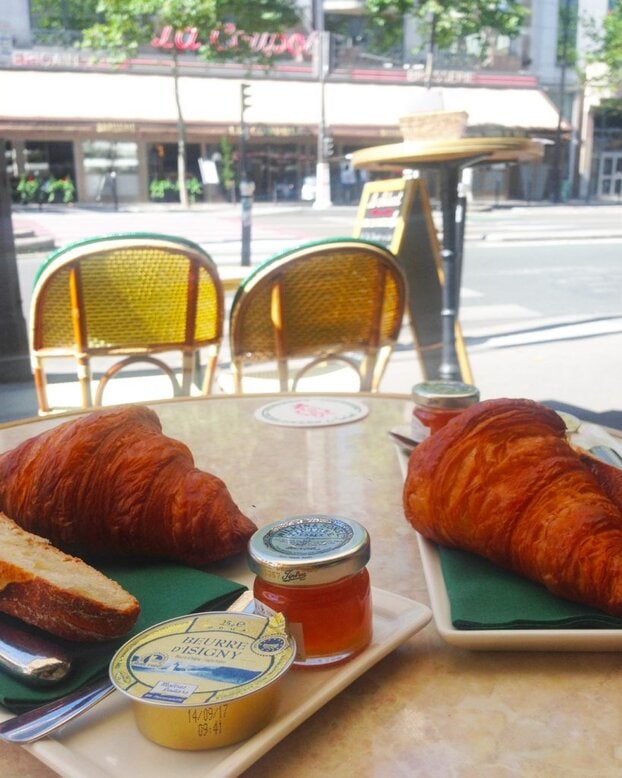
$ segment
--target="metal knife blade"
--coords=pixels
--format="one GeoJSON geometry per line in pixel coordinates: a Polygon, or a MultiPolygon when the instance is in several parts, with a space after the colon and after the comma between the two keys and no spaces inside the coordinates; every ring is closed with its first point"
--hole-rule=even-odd
{"type": "Polygon", "coordinates": [[[63,648],[36,631],[7,616],[1,616],[0,621],[0,667],[12,675],[25,682],[34,685],[50,685],[64,680],[71,670],[72,662],[71,656],[63,648]]]}

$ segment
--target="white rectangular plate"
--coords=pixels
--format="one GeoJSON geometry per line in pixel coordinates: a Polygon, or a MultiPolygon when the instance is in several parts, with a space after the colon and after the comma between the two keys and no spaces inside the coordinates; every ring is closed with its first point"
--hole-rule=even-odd
{"type": "MultiPolygon", "coordinates": [[[[567,629],[463,630],[454,628],[451,618],[451,610],[436,544],[426,539],[416,531],[418,545],[435,624],[440,636],[448,643],[464,648],[473,650],[532,651],[617,651],[622,649],[622,630],[612,629],[567,629]]],[[[403,477],[406,478],[409,455],[396,445],[398,458],[403,477]]]]}
{"type": "MultiPolygon", "coordinates": [[[[137,731],[129,702],[116,692],[53,736],[25,747],[40,760],[66,778],[108,778],[115,776],[148,775],[152,778],[169,778],[174,775],[183,778],[224,778],[237,776],[341,691],[429,622],[432,614],[428,607],[407,598],[374,588],[372,596],[374,633],[372,643],[366,650],[346,664],[330,669],[309,671],[293,669],[284,679],[282,700],[275,719],[266,727],[250,739],[226,748],[204,751],[181,751],[164,748],[151,743],[137,731]]],[[[3,711],[0,718],[5,719],[10,717],[3,711]]]]}
{"type": "Polygon", "coordinates": [[[454,628],[451,619],[451,610],[436,544],[427,540],[416,532],[421,559],[435,622],[439,633],[446,642],[464,648],[479,650],[512,650],[569,651],[618,651],[622,649],[622,629],[532,629],[500,630],[461,630],[454,628]]]}

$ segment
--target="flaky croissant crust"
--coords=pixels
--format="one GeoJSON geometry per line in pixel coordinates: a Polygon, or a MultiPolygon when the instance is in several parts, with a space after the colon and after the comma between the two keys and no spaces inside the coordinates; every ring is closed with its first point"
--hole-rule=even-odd
{"type": "Polygon", "coordinates": [[[622,616],[622,472],[574,449],[567,441],[564,422],[555,412],[538,403],[520,399],[496,399],[482,402],[466,410],[412,451],[403,495],[406,518],[422,535],[441,544],[473,552],[544,585],[553,593],[622,616]]]}
{"type": "Polygon", "coordinates": [[[242,552],[256,526],[238,509],[222,479],[195,468],[192,453],[185,444],[164,435],[157,414],[145,406],[129,405],[94,412],[63,424],[28,440],[0,457],[0,508],[23,528],[49,539],[61,549],[83,549],[92,554],[133,555],[164,558],[199,566],[242,552]]]}

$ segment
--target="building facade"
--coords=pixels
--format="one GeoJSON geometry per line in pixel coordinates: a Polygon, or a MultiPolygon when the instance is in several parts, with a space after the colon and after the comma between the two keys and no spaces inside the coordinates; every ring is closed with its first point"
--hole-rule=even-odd
{"type": "MultiPolygon", "coordinates": [[[[401,61],[371,62],[356,45],[345,45],[324,78],[318,56],[318,32],[302,29],[282,35],[259,35],[254,44],[273,57],[272,67],[205,63],[194,51],[199,42],[235,47],[236,31],[233,25],[219,37],[211,31],[161,29],[150,47],[120,69],[104,61],[94,62],[86,52],[72,47],[35,45],[26,0],[7,0],[8,14],[0,24],[0,136],[9,143],[8,163],[15,183],[26,177],[72,179],[79,202],[174,199],[177,168],[178,116],[167,48],[175,45],[182,59],[179,93],[185,128],[188,179],[192,192],[204,199],[235,198],[241,155],[255,185],[256,198],[270,200],[312,198],[321,121],[326,133],[322,150],[329,162],[333,202],[355,202],[364,180],[349,167],[348,156],[358,148],[402,141],[401,125],[405,117],[428,110],[466,111],[468,135],[515,134],[544,139],[547,145],[544,163],[477,169],[472,184],[474,196],[539,199],[551,196],[552,171],[557,171],[569,185],[580,162],[589,187],[596,191],[593,160],[586,158],[587,143],[570,121],[578,80],[566,71],[564,86],[554,43],[559,35],[558,0],[532,0],[530,29],[516,41],[500,41],[486,66],[439,60],[431,86],[424,84],[418,61],[405,55],[401,61]],[[250,99],[241,122],[243,84],[250,99]],[[552,154],[563,146],[563,156],[552,154]]],[[[334,3],[325,3],[326,12],[339,12],[334,3]]],[[[594,6],[607,0],[579,0],[594,6]]]]}

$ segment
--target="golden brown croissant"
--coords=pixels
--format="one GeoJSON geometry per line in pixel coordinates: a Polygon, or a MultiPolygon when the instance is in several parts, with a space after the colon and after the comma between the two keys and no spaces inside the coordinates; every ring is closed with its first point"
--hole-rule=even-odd
{"type": "Polygon", "coordinates": [[[85,551],[91,554],[132,555],[164,558],[198,566],[242,552],[256,527],[238,508],[222,480],[195,467],[193,457],[187,446],[164,435],[157,414],[146,407],[133,405],[98,411],[65,423],[28,440],[0,457],[0,509],[26,530],[45,537],[60,548],[85,551]]]}
{"type": "Polygon", "coordinates": [[[415,449],[410,458],[404,490],[404,508],[407,519],[423,536],[447,546],[465,549],[545,585],[554,594],[622,616],[622,471],[599,462],[583,452],[575,451],[567,441],[563,420],[553,411],[531,400],[499,399],[482,402],[464,411],[415,449]]]}

